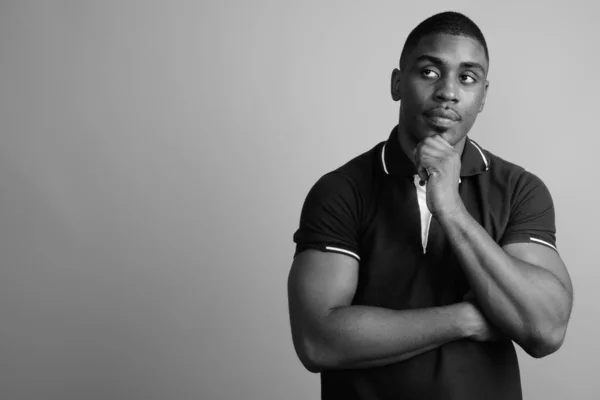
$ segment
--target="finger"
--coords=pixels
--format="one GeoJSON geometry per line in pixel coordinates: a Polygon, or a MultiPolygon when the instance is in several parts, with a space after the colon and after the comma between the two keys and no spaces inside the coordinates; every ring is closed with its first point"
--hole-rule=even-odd
{"type": "Polygon", "coordinates": [[[429,136],[419,143],[414,150],[414,161],[417,169],[417,173],[422,181],[427,181],[432,172],[435,171],[441,160],[442,160],[446,157],[448,150],[447,145],[429,136]]]}
{"type": "Polygon", "coordinates": [[[416,154],[417,156],[417,160],[422,162],[424,159],[428,159],[433,162],[447,158],[447,154],[448,150],[447,148],[439,148],[427,145],[422,145],[419,149],[416,154]]]}
{"type": "Polygon", "coordinates": [[[439,150],[447,152],[448,148],[452,148],[452,146],[439,135],[436,135],[425,138],[420,143],[421,145],[429,147],[439,149],[439,150]]]}
{"type": "Polygon", "coordinates": [[[436,149],[429,147],[424,146],[420,146],[416,153],[415,164],[417,169],[417,173],[422,181],[427,181],[430,176],[436,171],[438,170],[440,164],[444,157],[444,153],[436,149]]]}
{"type": "Polygon", "coordinates": [[[428,177],[428,175],[425,169],[421,164],[420,158],[419,154],[422,147],[422,143],[420,143],[414,148],[413,153],[413,161],[416,167],[417,171],[417,173],[421,181],[422,182],[426,182],[428,177]]]}
{"type": "Polygon", "coordinates": [[[430,138],[426,138],[418,144],[414,151],[415,162],[420,160],[426,155],[435,158],[444,158],[448,151],[448,149],[446,145],[434,139],[430,138]]]}
{"type": "Polygon", "coordinates": [[[439,134],[432,137],[435,141],[440,143],[443,144],[448,147],[453,148],[453,147],[443,136],[443,134],[439,134]]]}
{"type": "Polygon", "coordinates": [[[422,182],[426,182],[428,179],[429,175],[424,167],[420,165],[417,165],[417,173],[419,177],[422,182]]]}
{"type": "Polygon", "coordinates": [[[421,151],[417,151],[415,155],[415,164],[417,171],[417,173],[420,178],[422,182],[426,182],[428,179],[432,168],[435,163],[434,159],[427,155],[424,155],[421,151]]]}

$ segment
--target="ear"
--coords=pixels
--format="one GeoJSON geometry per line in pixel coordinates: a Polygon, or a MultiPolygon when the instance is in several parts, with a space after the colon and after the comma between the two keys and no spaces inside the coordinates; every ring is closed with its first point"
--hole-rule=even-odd
{"type": "Polygon", "coordinates": [[[401,83],[400,85],[401,77],[401,72],[399,69],[395,68],[392,73],[391,78],[391,94],[393,101],[397,101],[401,100],[402,96],[401,91],[401,83]]]}
{"type": "Polygon", "coordinates": [[[487,95],[487,93],[489,85],[489,81],[486,80],[484,89],[484,93],[483,98],[481,102],[480,107],[478,112],[480,113],[483,111],[487,95]]]}

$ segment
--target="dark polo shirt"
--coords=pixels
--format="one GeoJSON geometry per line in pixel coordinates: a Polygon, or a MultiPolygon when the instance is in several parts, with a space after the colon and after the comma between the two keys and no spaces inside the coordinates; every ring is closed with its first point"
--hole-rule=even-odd
{"type": "MultiPolygon", "coordinates": [[[[442,306],[460,302],[470,288],[457,258],[435,218],[428,218],[422,204],[419,208],[419,186],[414,165],[401,149],[394,129],[388,139],[339,168],[321,177],[308,194],[301,213],[300,226],[294,235],[296,254],[308,248],[345,254],[359,260],[359,280],[352,304],[375,306],[398,310],[442,306]]],[[[518,361],[512,341],[484,342],[457,340],[402,362],[376,368],[349,370],[329,370],[321,374],[322,399],[369,400],[397,399],[412,400],[437,399],[454,400],[514,400],[522,398],[518,361]]],[[[500,246],[515,242],[531,242],[555,248],[554,208],[549,192],[541,180],[531,173],[494,155],[467,138],[461,160],[459,193],[469,213],[500,246]]]]}

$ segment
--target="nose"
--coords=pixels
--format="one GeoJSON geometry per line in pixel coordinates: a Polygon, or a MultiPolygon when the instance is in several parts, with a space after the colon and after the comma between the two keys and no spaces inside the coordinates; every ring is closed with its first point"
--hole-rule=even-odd
{"type": "Polygon", "coordinates": [[[447,77],[444,79],[439,79],[434,96],[436,100],[443,102],[454,102],[454,103],[458,102],[457,89],[456,84],[451,77],[447,77]]]}

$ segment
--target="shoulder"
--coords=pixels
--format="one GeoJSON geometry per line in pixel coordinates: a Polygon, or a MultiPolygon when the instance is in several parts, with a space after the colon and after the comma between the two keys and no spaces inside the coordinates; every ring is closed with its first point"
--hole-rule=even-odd
{"type": "Polygon", "coordinates": [[[312,187],[309,193],[309,197],[315,196],[321,198],[328,198],[341,196],[358,199],[363,197],[370,189],[373,184],[374,179],[381,168],[380,155],[384,142],[381,142],[369,150],[353,158],[341,166],[321,176],[312,187]]]}
{"type": "Polygon", "coordinates": [[[368,194],[365,190],[373,174],[378,145],[372,149],[358,156],[336,169],[320,177],[310,190],[304,202],[300,218],[300,225],[294,236],[294,240],[297,244],[296,255],[308,248],[344,253],[360,261],[358,245],[358,236],[368,194]]]}
{"type": "Polygon", "coordinates": [[[523,167],[507,160],[487,150],[482,150],[489,161],[490,165],[488,172],[493,185],[501,188],[505,191],[509,191],[512,204],[516,204],[525,200],[538,200],[547,203],[552,201],[549,190],[544,182],[539,176],[523,167]]]}
{"type": "Polygon", "coordinates": [[[554,204],[550,193],[546,185],[537,175],[514,163],[505,160],[487,151],[490,161],[490,167],[488,171],[490,183],[490,202],[496,204],[497,209],[506,211],[505,216],[505,226],[499,243],[503,246],[513,243],[532,243],[541,244],[556,250],[556,233],[554,204]]]}
{"type": "Polygon", "coordinates": [[[488,160],[490,165],[489,170],[492,179],[496,181],[502,181],[510,184],[516,187],[530,187],[545,186],[544,182],[535,174],[524,167],[507,160],[483,148],[482,151],[488,160]]]}

